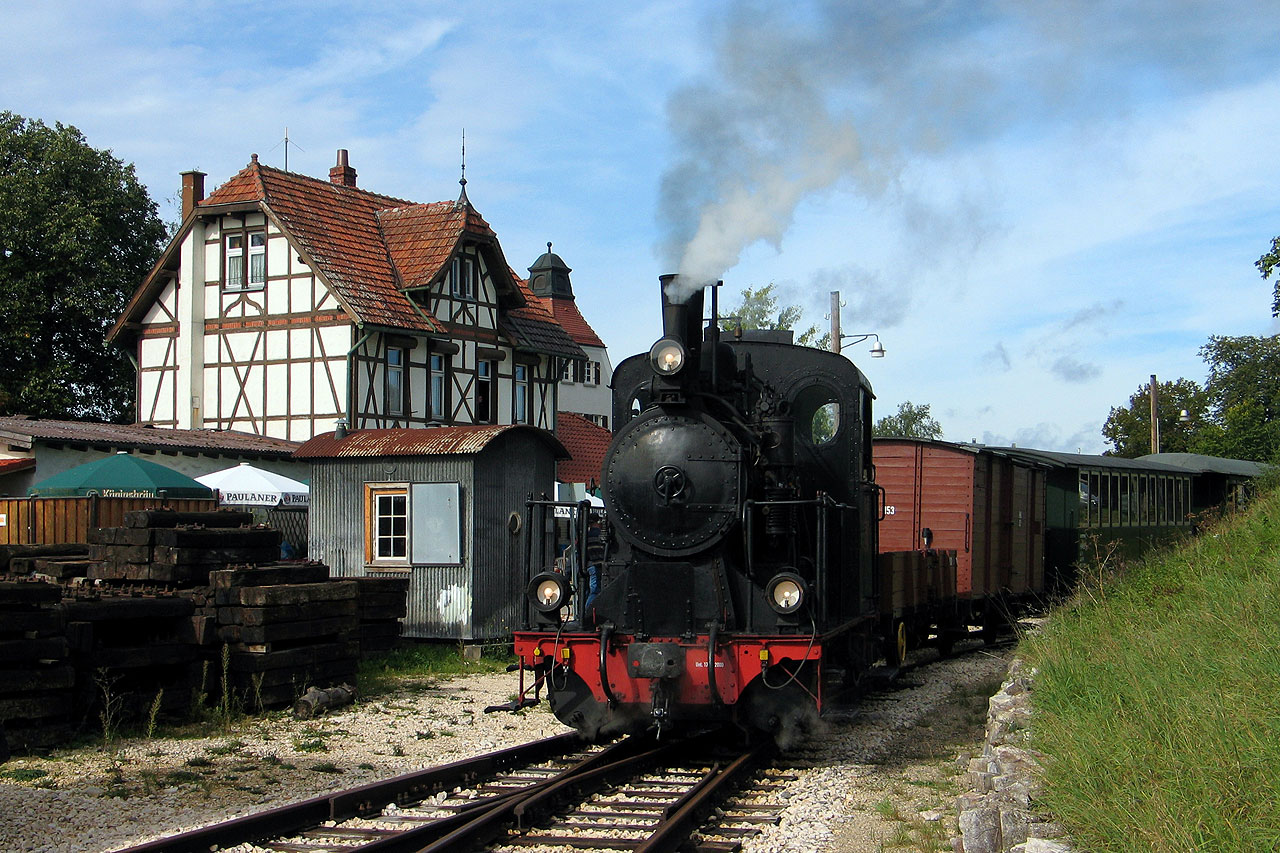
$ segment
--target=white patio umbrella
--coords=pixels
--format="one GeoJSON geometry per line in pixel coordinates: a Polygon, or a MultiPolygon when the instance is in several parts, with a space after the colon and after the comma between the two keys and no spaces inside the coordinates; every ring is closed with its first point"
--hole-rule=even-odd
{"type": "Polygon", "coordinates": [[[255,467],[243,462],[230,468],[196,477],[197,482],[219,491],[219,504],[240,506],[303,507],[309,506],[309,487],[305,484],[282,475],[255,467]]]}

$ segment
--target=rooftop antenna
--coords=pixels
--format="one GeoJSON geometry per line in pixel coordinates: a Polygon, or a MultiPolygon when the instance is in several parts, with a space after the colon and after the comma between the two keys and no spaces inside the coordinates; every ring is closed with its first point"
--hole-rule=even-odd
{"type": "MultiPolygon", "coordinates": [[[[284,137],[282,143],[277,143],[277,145],[272,147],[271,151],[283,144],[284,148],[284,171],[288,172],[288,160],[290,140],[287,125],[284,130],[284,137]]],[[[302,149],[295,141],[294,146],[305,152],[305,149],[302,149]]]]}

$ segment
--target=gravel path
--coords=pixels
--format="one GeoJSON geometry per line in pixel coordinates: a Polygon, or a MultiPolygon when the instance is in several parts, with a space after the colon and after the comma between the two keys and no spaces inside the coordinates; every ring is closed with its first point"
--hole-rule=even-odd
{"type": "MultiPolygon", "coordinates": [[[[514,714],[483,714],[483,707],[506,700],[514,690],[514,676],[496,674],[469,676],[368,701],[310,722],[284,716],[250,719],[217,737],[132,739],[111,747],[58,751],[46,758],[15,758],[0,768],[0,850],[16,853],[100,853],[262,809],[566,731],[543,706],[514,714]]],[[[920,668],[911,678],[920,685],[874,698],[824,721],[820,732],[781,761],[798,779],[777,796],[787,805],[781,825],[748,842],[745,853],[878,850],[882,841],[911,832],[928,832],[930,823],[954,835],[953,743],[978,743],[988,690],[994,692],[1007,664],[1005,657],[978,653],[920,668]]]]}

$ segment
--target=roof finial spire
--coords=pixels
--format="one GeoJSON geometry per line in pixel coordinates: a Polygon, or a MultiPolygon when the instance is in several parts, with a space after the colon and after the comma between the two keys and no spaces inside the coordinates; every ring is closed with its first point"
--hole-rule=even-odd
{"type": "Polygon", "coordinates": [[[465,128],[462,129],[462,150],[461,177],[459,182],[461,186],[460,196],[455,204],[455,208],[469,207],[470,203],[466,193],[466,187],[467,181],[465,177],[465,157],[466,153],[465,146],[465,128]]]}
{"type": "Polygon", "coordinates": [[[552,253],[552,242],[548,240],[547,245],[547,249],[548,253],[552,253]]]}

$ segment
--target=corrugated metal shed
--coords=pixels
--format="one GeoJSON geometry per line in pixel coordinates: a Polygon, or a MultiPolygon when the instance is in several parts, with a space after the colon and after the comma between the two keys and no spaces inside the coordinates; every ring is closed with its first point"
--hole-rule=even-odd
{"type": "Polygon", "coordinates": [[[312,463],[309,557],[327,562],[335,576],[393,575],[410,577],[409,601],[404,636],[425,639],[472,640],[502,638],[517,624],[522,610],[526,499],[554,491],[556,459],[568,456],[553,434],[530,426],[506,425],[424,429],[362,430],[337,440],[330,434],[310,440],[301,451],[312,463]],[[456,484],[461,535],[458,561],[432,564],[414,562],[412,543],[402,563],[394,565],[368,560],[368,494],[379,488],[400,488],[407,495],[412,516],[417,485],[456,484]]]}

